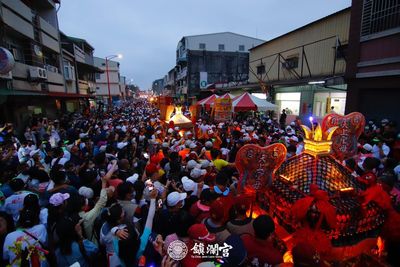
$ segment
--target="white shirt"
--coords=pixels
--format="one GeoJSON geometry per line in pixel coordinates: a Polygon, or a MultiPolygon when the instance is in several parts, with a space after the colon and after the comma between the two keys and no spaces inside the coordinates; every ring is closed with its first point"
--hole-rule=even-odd
{"type": "Polygon", "coordinates": [[[17,154],[18,156],[19,161],[20,161],[21,163],[24,158],[25,157],[30,153],[28,152],[26,147],[22,147],[22,145],[18,150],[17,154]]]}
{"type": "MultiPolygon", "coordinates": [[[[30,236],[24,233],[23,230],[17,230],[10,233],[6,236],[3,247],[3,259],[8,260],[9,264],[15,259],[16,255],[9,248],[15,246],[14,242],[21,238],[26,238],[29,243],[32,244],[36,241],[30,236]]],[[[39,224],[24,230],[28,232],[39,239],[43,243],[45,244],[47,240],[47,232],[46,228],[43,224],[39,224]]],[[[24,250],[27,246],[27,242],[22,241],[22,247],[24,250]]],[[[43,267],[48,265],[46,261],[41,261],[41,266],[43,267]]],[[[10,266],[16,267],[19,266],[17,262],[10,266]]]]}
{"type": "Polygon", "coordinates": [[[6,198],[5,202],[2,208],[4,211],[12,216],[14,220],[16,223],[19,217],[19,213],[20,211],[23,207],[24,198],[29,194],[31,194],[31,192],[25,191],[19,191],[10,196],[6,198]]]}

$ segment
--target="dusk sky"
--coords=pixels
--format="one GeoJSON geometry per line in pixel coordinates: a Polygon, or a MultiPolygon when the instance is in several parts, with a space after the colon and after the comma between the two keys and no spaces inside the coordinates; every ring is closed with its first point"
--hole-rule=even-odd
{"type": "Polygon", "coordinates": [[[149,1],[127,0],[67,0],[62,2],[58,15],[60,28],[65,34],[85,39],[95,48],[95,56],[102,57],[122,53],[124,58],[120,60],[121,74],[127,77],[127,83],[131,80],[142,89],[149,89],[153,80],[163,77],[176,63],[175,52],[178,42],[183,36],[228,31],[268,40],[347,7],[351,5],[351,0],[204,0],[200,1],[184,0],[155,0],[149,1]]]}

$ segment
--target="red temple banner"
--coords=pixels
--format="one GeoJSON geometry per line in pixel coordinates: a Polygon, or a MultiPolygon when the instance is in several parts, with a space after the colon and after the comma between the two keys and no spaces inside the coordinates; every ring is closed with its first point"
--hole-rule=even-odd
{"type": "Polygon", "coordinates": [[[214,120],[218,122],[221,122],[229,120],[232,118],[232,99],[228,98],[217,98],[216,100],[215,98],[214,111],[214,120]]]}
{"type": "Polygon", "coordinates": [[[360,112],[354,112],[344,116],[337,114],[330,114],[324,117],[322,124],[322,130],[325,131],[332,127],[338,126],[332,137],[332,153],[337,159],[342,160],[349,158],[357,154],[357,143],[358,138],[364,130],[365,124],[365,117],[360,112]]]}
{"type": "Polygon", "coordinates": [[[266,187],[272,183],[274,173],[284,161],[286,157],[286,148],[283,144],[278,143],[265,147],[251,144],[244,146],[238,151],[235,162],[237,168],[240,174],[240,189],[248,193],[249,192],[263,191],[266,187]]]}

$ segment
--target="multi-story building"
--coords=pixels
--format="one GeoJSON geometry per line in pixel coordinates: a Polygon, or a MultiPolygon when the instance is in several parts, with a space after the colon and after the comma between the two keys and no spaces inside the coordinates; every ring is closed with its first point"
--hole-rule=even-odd
{"type": "Polygon", "coordinates": [[[60,39],[56,6],[59,1],[51,0],[0,0],[0,7],[0,45],[13,53],[15,64],[11,72],[0,77],[0,85],[2,98],[0,106],[0,120],[13,121],[17,126],[21,126],[34,114],[41,114],[50,117],[55,117],[58,111],[61,112],[61,103],[57,93],[66,93],[62,67],[60,39]]]}
{"type": "Polygon", "coordinates": [[[152,90],[154,94],[158,95],[162,95],[164,87],[164,78],[159,78],[161,79],[158,79],[154,81],[153,80],[152,86],[152,90]]]}
{"type": "Polygon", "coordinates": [[[249,55],[248,50],[262,43],[262,40],[229,32],[218,33],[188,36],[183,37],[179,42],[177,46],[176,57],[176,96],[198,97],[206,91],[213,89],[227,87],[235,83],[247,81],[248,77],[248,61],[249,55]]]}
{"type": "Polygon", "coordinates": [[[66,91],[63,95],[67,97],[65,104],[66,110],[70,112],[78,110],[82,111],[94,104],[93,98],[94,98],[96,92],[95,83],[95,74],[104,72],[102,70],[94,66],[94,60],[93,56],[94,48],[84,39],[68,36],[61,32],[60,34],[62,47],[63,69],[65,81],[66,91]]]}
{"type": "Polygon", "coordinates": [[[105,103],[107,103],[110,95],[113,101],[117,101],[121,98],[120,80],[120,63],[116,61],[111,60],[107,60],[108,69],[106,66],[106,59],[97,57],[94,57],[94,65],[99,68],[104,72],[102,73],[96,73],[96,99],[105,103]]]}
{"type": "Polygon", "coordinates": [[[344,79],[344,75],[346,67],[346,49],[348,41],[350,22],[350,7],[342,10],[306,25],[268,41],[256,47],[250,49],[250,61],[249,66],[250,74],[248,88],[260,92],[268,93],[270,100],[274,100],[281,110],[287,108],[290,120],[295,116],[307,117],[311,115],[321,117],[330,111],[332,105],[335,112],[343,114],[345,110],[346,94],[346,85],[344,79]]]}
{"type": "Polygon", "coordinates": [[[363,113],[367,118],[379,120],[386,118],[397,121],[400,125],[399,107],[398,109],[400,94],[400,2],[388,0],[352,0],[350,30],[347,61],[346,78],[348,85],[348,93],[346,107],[346,112],[359,111],[363,113]]]}
{"type": "Polygon", "coordinates": [[[176,67],[172,68],[164,78],[164,95],[173,96],[175,93],[175,85],[176,73],[175,68],[176,67]]]}

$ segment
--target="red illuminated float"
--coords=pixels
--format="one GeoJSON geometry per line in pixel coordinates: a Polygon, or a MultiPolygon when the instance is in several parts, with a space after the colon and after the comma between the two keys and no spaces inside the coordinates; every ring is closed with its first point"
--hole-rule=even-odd
{"type": "MultiPolygon", "coordinates": [[[[274,144],[265,148],[254,145],[246,145],[239,150],[235,163],[240,174],[240,188],[242,193],[253,199],[253,206],[252,215],[256,214],[269,213],[294,239],[298,238],[316,243],[321,252],[327,251],[332,247],[337,250],[353,247],[361,241],[371,238],[376,238],[385,222],[385,215],[384,208],[376,201],[360,201],[363,197],[368,200],[371,193],[352,176],[350,170],[343,166],[339,160],[331,154],[332,144],[335,136],[352,135],[357,138],[365,122],[363,117],[354,112],[351,116],[341,118],[331,115],[324,119],[323,128],[319,125],[312,129],[302,125],[305,135],[305,151],[283,162],[286,156],[286,148],[281,144],[274,144]],[[334,131],[339,131],[339,135],[334,131]]],[[[353,254],[357,255],[361,250],[355,249],[353,254]]],[[[376,194],[372,194],[374,199],[376,194]]]]}

